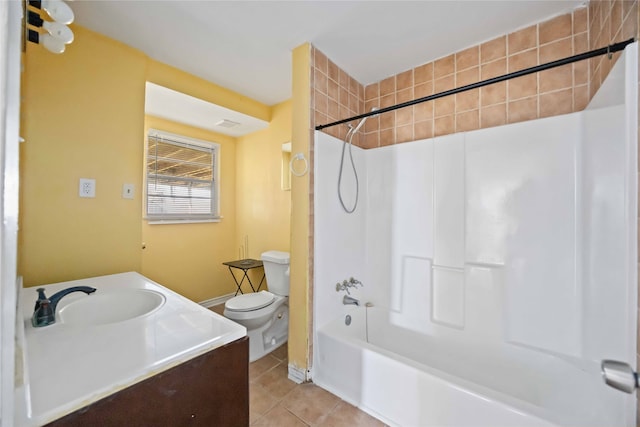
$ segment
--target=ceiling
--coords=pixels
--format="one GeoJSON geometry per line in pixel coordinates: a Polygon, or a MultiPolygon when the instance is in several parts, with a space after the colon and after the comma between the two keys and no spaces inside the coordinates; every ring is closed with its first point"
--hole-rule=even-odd
{"type": "Polygon", "coordinates": [[[242,136],[268,127],[268,122],[182,93],[146,81],[145,94],[145,113],[154,116],[236,137],[242,136]]]}
{"type": "Polygon", "coordinates": [[[569,11],[585,2],[581,0],[523,0],[493,1],[479,0],[453,1],[255,1],[87,0],[70,3],[76,15],[76,23],[141,50],[152,58],[190,73],[268,105],[279,103],[291,97],[291,50],[305,42],[310,42],[359,82],[366,85],[478,43],[569,11]]]}

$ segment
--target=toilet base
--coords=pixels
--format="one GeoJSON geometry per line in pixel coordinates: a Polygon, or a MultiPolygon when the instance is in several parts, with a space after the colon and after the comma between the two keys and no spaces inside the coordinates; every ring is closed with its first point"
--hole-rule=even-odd
{"type": "Polygon", "coordinates": [[[269,321],[264,325],[255,329],[247,329],[247,335],[249,338],[249,361],[252,362],[268,354],[286,342],[288,338],[289,308],[287,304],[282,304],[275,312],[269,321]]]}

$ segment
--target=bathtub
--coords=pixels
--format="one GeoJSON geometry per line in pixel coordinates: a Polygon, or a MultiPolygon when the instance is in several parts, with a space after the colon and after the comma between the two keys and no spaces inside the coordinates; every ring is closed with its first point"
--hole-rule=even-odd
{"type": "Polygon", "coordinates": [[[625,407],[616,407],[616,391],[608,389],[601,380],[598,363],[573,360],[503,343],[491,345],[481,342],[472,343],[432,337],[393,325],[394,313],[375,307],[345,307],[344,315],[319,328],[316,336],[314,365],[312,373],[314,383],[331,392],[391,426],[552,426],[561,425],[582,426],[625,425],[625,407]],[[350,324],[346,325],[346,316],[350,316],[350,324]]]}

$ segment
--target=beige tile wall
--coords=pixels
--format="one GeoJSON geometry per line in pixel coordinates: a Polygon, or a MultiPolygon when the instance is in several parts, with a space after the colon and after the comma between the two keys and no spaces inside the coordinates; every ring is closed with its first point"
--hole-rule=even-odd
{"type": "MultiPolygon", "coordinates": [[[[581,110],[588,103],[588,64],[584,62],[571,64],[551,70],[522,77],[387,113],[365,129],[363,147],[370,148],[511,123],[581,110]]],[[[451,89],[555,60],[588,50],[588,8],[584,8],[494,39],[369,85],[365,89],[365,112],[374,106],[384,107],[451,89]]]]}
{"type": "MultiPolygon", "coordinates": [[[[614,0],[616,1],[591,1],[588,6],[589,22],[589,48],[594,49],[602,47],[612,43],[626,40],[633,37],[637,37],[638,25],[638,0],[628,1],[614,0]]],[[[610,60],[605,56],[589,59],[590,93],[591,97],[595,94],[606,77],[615,62],[610,60]]],[[[621,54],[615,54],[616,58],[621,54]]]]}
{"type": "MultiPolygon", "coordinates": [[[[616,1],[592,1],[588,6],[452,54],[364,87],[352,78],[318,50],[314,48],[313,59],[315,125],[328,123],[368,111],[373,107],[386,107],[580,53],[633,37],[636,32],[637,1],[616,1]]],[[[603,57],[575,63],[398,110],[368,120],[362,136],[354,139],[354,143],[364,148],[371,148],[436,136],[579,111],[584,108],[610,70],[618,55],[611,60],[603,57]]],[[[348,129],[346,125],[340,125],[324,131],[342,139],[348,129]]]]}
{"type": "MultiPolygon", "coordinates": [[[[312,112],[312,128],[318,125],[329,123],[360,114],[364,108],[364,87],[329,59],[318,49],[312,47],[311,57],[312,61],[311,68],[312,112]]],[[[344,139],[348,130],[347,124],[327,128],[323,131],[340,139],[344,139]]],[[[353,139],[354,145],[360,145],[360,139],[357,134],[353,139]]],[[[355,125],[357,121],[352,123],[355,125]]]]}

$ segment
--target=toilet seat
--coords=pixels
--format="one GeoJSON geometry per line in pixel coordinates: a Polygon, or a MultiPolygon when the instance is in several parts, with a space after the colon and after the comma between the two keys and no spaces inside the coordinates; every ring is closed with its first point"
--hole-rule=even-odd
{"type": "Polygon", "coordinates": [[[250,293],[237,296],[230,299],[225,303],[225,308],[230,311],[241,312],[255,311],[268,306],[272,304],[275,299],[275,295],[265,290],[255,293],[250,293]]]}

